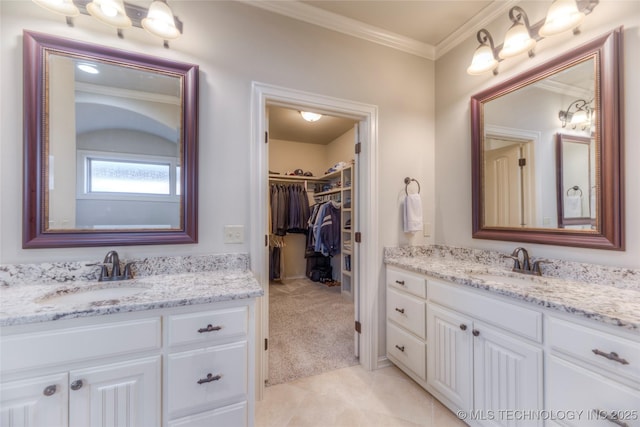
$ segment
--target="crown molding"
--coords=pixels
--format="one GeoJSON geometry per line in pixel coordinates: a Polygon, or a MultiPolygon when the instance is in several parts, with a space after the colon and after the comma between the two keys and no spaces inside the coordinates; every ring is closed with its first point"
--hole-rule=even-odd
{"type": "Polygon", "coordinates": [[[248,5],[261,8],[272,12],[339,32],[421,57],[432,60],[436,59],[436,48],[433,46],[365,23],[330,12],[296,1],[264,1],[238,0],[248,5]]]}

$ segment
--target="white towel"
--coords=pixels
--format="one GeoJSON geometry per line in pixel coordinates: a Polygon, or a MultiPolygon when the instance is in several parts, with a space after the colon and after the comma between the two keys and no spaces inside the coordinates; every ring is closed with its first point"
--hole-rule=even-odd
{"type": "Polygon", "coordinates": [[[404,231],[405,233],[418,231],[423,229],[423,220],[422,222],[423,214],[420,194],[410,194],[405,197],[404,208],[404,231]]]}
{"type": "Polygon", "coordinates": [[[577,195],[573,196],[565,196],[564,201],[564,218],[577,218],[582,217],[582,197],[577,195]]]}

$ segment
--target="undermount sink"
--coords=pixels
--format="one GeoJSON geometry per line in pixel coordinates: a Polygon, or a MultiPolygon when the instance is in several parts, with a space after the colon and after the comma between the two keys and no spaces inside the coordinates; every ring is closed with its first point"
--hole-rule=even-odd
{"type": "Polygon", "coordinates": [[[104,288],[95,288],[63,290],[42,298],[38,302],[41,304],[76,304],[89,303],[101,301],[109,301],[120,300],[121,298],[128,297],[147,291],[148,287],[137,287],[115,286],[104,288]]]}
{"type": "Polygon", "coordinates": [[[526,276],[521,278],[508,275],[503,275],[492,273],[486,273],[483,272],[479,273],[470,273],[471,277],[482,280],[508,284],[523,285],[532,285],[540,283],[536,280],[537,276],[526,276]]]}

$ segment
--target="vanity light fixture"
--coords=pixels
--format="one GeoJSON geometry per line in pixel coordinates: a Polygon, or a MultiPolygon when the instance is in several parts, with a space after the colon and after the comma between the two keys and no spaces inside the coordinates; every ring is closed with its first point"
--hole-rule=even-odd
{"type": "Polygon", "coordinates": [[[585,130],[591,126],[591,122],[594,115],[594,110],[590,105],[593,100],[589,101],[583,99],[579,99],[571,102],[566,110],[561,110],[558,115],[564,129],[569,124],[574,129],[580,126],[582,130],[585,130]]]}
{"type": "Polygon", "coordinates": [[[536,44],[536,40],[532,37],[528,17],[524,10],[518,6],[513,6],[509,12],[509,19],[514,23],[506,34],[503,46],[499,53],[499,57],[503,59],[515,56],[527,51],[530,57],[534,56],[533,50],[536,44]]]}
{"type": "Polygon", "coordinates": [[[576,30],[585,17],[585,13],[579,11],[575,0],[555,0],[549,8],[544,25],[539,29],[539,35],[543,37],[547,37],[558,34],[571,29],[576,30]]]}
{"type": "Polygon", "coordinates": [[[122,0],[32,0],[37,4],[50,11],[65,15],[68,26],[74,26],[73,18],[79,14],[90,15],[102,22],[116,28],[118,37],[123,38],[123,29],[131,27],[144,28],[147,32],[164,40],[164,47],[169,48],[168,40],[176,39],[182,34],[183,24],[173,13],[166,0],[154,0],[148,9],[144,7],[129,3],[122,0]]]}
{"type": "Polygon", "coordinates": [[[493,69],[493,75],[498,75],[497,68],[499,62],[495,54],[495,49],[493,40],[489,32],[485,29],[480,29],[477,34],[477,39],[480,44],[474,53],[471,65],[467,69],[467,73],[471,75],[478,75],[493,69]]]}
{"type": "Polygon", "coordinates": [[[81,63],[77,65],[77,68],[82,71],[89,74],[99,74],[99,70],[98,69],[95,65],[86,63],[81,63]]]}
{"type": "Polygon", "coordinates": [[[505,36],[504,44],[494,47],[491,37],[486,29],[481,29],[477,34],[480,45],[474,53],[471,64],[467,69],[467,73],[471,75],[478,75],[491,70],[496,76],[498,63],[504,59],[516,56],[528,50],[529,58],[534,56],[534,49],[538,41],[546,37],[572,29],[574,34],[579,34],[578,26],[586,15],[590,14],[599,3],[599,0],[554,0],[548,11],[546,18],[530,25],[526,12],[519,6],[512,7],[509,11],[509,18],[512,24],[505,36]]]}
{"type": "Polygon", "coordinates": [[[322,114],[304,111],[300,111],[300,113],[304,120],[308,121],[309,122],[314,122],[319,121],[322,116],[322,114]]]}

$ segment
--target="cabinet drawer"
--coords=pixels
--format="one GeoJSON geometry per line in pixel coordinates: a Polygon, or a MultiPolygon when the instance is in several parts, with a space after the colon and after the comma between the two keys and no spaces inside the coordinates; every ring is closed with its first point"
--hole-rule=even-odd
{"type": "Polygon", "coordinates": [[[161,327],[160,316],[148,319],[108,323],[101,325],[95,325],[6,336],[2,338],[2,345],[0,351],[3,372],[17,371],[37,367],[43,367],[132,353],[139,351],[157,349],[161,348],[161,327]]]}
{"type": "Polygon", "coordinates": [[[422,298],[426,298],[426,282],[425,277],[411,272],[400,270],[390,267],[388,267],[386,271],[387,285],[393,287],[400,289],[422,298]]]}
{"type": "Polygon", "coordinates": [[[426,381],[426,347],[425,343],[388,321],[387,326],[387,353],[405,365],[421,378],[426,381]]]}
{"type": "Polygon", "coordinates": [[[424,340],[426,338],[425,329],[425,301],[397,291],[391,288],[387,288],[387,318],[392,320],[424,340]]]}
{"type": "Polygon", "coordinates": [[[549,317],[548,337],[551,348],[568,354],[582,360],[617,373],[623,376],[640,381],[640,342],[636,342],[582,326],[571,322],[549,317]],[[604,355],[617,356],[619,361],[609,359],[604,355]]]}
{"type": "Polygon", "coordinates": [[[230,337],[243,337],[247,335],[248,317],[248,308],[246,306],[228,309],[169,316],[167,321],[168,323],[168,342],[170,346],[182,345],[197,342],[203,342],[230,337]]]}
{"type": "Polygon", "coordinates": [[[170,416],[185,409],[196,408],[211,409],[217,402],[228,403],[246,400],[247,388],[247,341],[172,354],[168,358],[168,409],[170,416]]]}
{"type": "Polygon", "coordinates": [[[618,383],[606,377],[590,371],[554,356],[549,356],[547,366],[546,386],[547,392],[547,408],[551,411],[564,411],[571,410],[576,412],[583,411],[580,416],[573,419],[562,419],[561,423],[572,426],[600,426],[615,425],[605,420],[602,416],[598,417],[593,411],[604,411],[621,415],[624,419],[620,420],[630,427],[640,425],[638,409],[640,404],[640,391],[628,387],[618,383]]]}
{"type": "Polygon", "coordinates": [[[247,426],[247,406],[246,401],[238,404],[232,405],[207,412],[182,418],[169,422],[169,427],[201,427],[224,426],[229,426],[240,427],[247,426]]]}
{"type": "Polygon", "coordinates": [[[485,321],[501,328],[537,342],[542,342],[542,313],[496,299],[480,295],[475,291],[460,289],[451,284],[433,279],[428,279],[429,299],[442,305],[456,310],[479,320],[485,321]]]}

